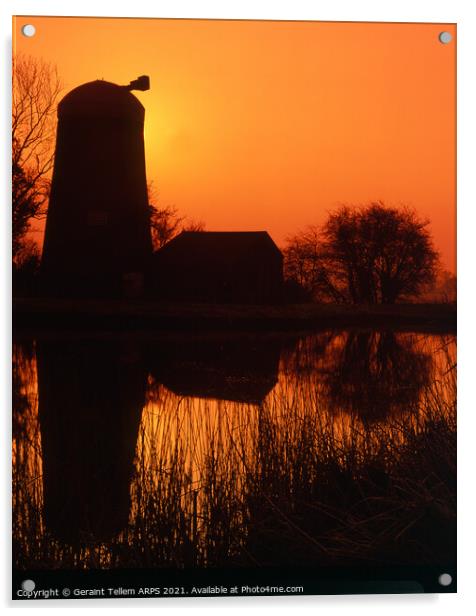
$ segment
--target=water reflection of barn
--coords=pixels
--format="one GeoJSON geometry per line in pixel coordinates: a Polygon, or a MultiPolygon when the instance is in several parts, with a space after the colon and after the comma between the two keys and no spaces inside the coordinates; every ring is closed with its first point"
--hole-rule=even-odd
{"type": "Polygon", "coordinates": [[[207,335],[203,336],[177,338],[161,345],[151,353],[150,368],[153,377],[175,394],[181,396],[224,400],[254,404],[260,404],[277,383],[281,346],[280,338],[241,333],[240,335],[218,336],[207,335]]]}
{"type": "Polygon", "coordinates": [[[283,278],[283,259],[280,251],[267,232],[189,232],[185,231],[170,241],[154,255],[153,276],[156,292],[163,298],[172,300],[204,302],[255,304],[276,302],[280,298],[283,278]]]}

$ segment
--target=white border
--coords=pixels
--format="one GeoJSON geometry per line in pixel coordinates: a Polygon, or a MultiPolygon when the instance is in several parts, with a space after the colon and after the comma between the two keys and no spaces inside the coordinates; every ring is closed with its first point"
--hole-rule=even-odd
{"type": "Polygon", "coordinates": [[[1,314],[1,347],[0,390],[2,398],[1,455],[2,532],[3,536],[0,574],[3,603],[20,611],[71,608],[88,609],[88,613],[106,609],[120,609],[135,610],[139,607],[163,611],[203,613],[213,611],[239,612],[246,610],[268,609],[278,613],[285,613],[294,608],[313,614],[323,610],[338,614],[368,615],[380,612],[437,615],[456,610],[458,614],[471,613],[473,584],[474,534],[476,519],[473,494],[475,489],[473,452],[476,438],[476,408],[473,384],[475,375],[473,355],[475,351],[474,316],[476,301],[475,209],[476,205],[475,174],[475,143],[476,90],[475,86],[476,30],[474,3],[470,0],[313,0],[272,1],[258,0],[197,1],[173,0],[168,2],[140,0],[115,0],[108,2],[101,0],[62,1],[58,0],[3,0],[0,7],[0,26],[2,49],[0,89],[4,103],[1,123],[3,154],[0,170],[3,202],[1,209],[0,244],[2,257],[0,270],[1,314]],[[107,600],[32,602],[10,602],[10,543],[10,471],[8,454],[10,446],[10,281],[9,211],[10,177],[9,162],[10,150],[10,82],[11,15],[31,15],[214,18],[279,19],[311,19],[323,21],[385,21],[458,23],[458,240],[459,410],[459,566],[457,595],[414,595],[331,597],[300,597],[180,600],[107,600]]]}

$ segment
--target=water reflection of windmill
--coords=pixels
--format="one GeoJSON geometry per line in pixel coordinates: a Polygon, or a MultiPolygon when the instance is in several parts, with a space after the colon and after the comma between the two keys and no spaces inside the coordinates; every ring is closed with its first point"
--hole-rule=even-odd
{"type": "Polygon", "coordinates": [[[233,336],[210,336],[198,338],[185,338],[162,344],[153,353],[151,369],[153,377],[174,393],[181,396],[211,398],[240,402],[259,404],[277,383],[281,344],[278,338],[242,334],[233,336]]]}
{"type": "Polygon", "coordinates": [[[73,543],[82,539],[95,540],[108,540],[126,526],[130,507],[129,487],[133,468],[133,461],[140,419],[145,396],[146,376],[140,352],[134,347],[112,342],[42,342],[38,344],[37,354],[39,395],[39,411],[43,456],[44,509],[46,525],[56,538],[73,543]]]}

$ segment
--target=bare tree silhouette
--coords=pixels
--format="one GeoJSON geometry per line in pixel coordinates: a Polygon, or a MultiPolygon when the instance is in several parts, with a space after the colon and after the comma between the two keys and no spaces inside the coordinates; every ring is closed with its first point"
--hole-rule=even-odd
{"type": "Polygon", "coordinates": [[[205,224],[203,221],[199,220],[189,219],[182,227],[182,231],[197,232],[204,231],[205,229],[205,224]]]}
{"type": "Polygon", "coordinates": [[[176,207],[169,205],[164,207],[160,207],[156,204],[158,200],[158,194],[152,182],[148,183],[149,205],[149,210],[153,249],[158,250],[182,231],[203,231],[206,224],[202,221],[196,221],[180,214],[176,207]]]}
{"type": "Polygon", "coordinates": [[[12,184],[13,260],[21,253],[22,243],[29,228],[32,218],[42,218],[45,214],[45,207],[48,199],[50,183],[49,176],[53,166],[57,100],[62,88],[56,67],[39,59],[20,54],[13,57],[12,112],[12,184]]]}
{"type": "Polygon", "coordinates": [[[429,221],[419,218],[415,211],[409,208],[388,207],[380,201],[360,208],[343,206],[331,213],[322,227],[309,226],[306,230],[289,239],[285,254],[286,273],[290,279],[295,280],[320,299],[343,303],[384,304],[393,304],[402,299],[409,299],[417,296],[434,281],[438,268],[439,258],[428,229],[429,221]]]}
{"type": "Polygon", "coordinates": [[[180,232],[181,227],[184,217],[179,215],[178,210],[172,206],[167,206],[163,208],[159,208],[149,203],[150,220],[153,248],[157,251],[180,232]]]}

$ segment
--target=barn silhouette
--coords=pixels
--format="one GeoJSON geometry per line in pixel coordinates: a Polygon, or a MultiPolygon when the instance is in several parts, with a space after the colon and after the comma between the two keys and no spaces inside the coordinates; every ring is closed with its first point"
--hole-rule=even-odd
{"type": "Polygon", "coordinates": [[[156,292],[162,298],[170,300],[219,303],[257,304],[274,303],[281,298],[283,275],[283,255],[267,232],[231,232],[183,231],[154,254],[152,272],[156,292]]]}

